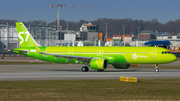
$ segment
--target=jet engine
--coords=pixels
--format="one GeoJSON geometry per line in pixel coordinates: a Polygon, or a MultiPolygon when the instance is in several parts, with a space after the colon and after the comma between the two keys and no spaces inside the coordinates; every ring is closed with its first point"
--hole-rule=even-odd
{"type": "Polygon", "coordinates": [[[103,70],[107,68],[108,62],[106,59],[94,59],[90,61],[90,65],[91,69],[103,70]]]}

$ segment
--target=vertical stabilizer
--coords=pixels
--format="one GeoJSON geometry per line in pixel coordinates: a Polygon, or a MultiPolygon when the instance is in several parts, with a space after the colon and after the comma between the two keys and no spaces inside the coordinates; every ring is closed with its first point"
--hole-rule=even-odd
{"type": "Polygon", "coordinates": [[[20,47],[34,47],[34,43],[36,46],[41,46],[37,44],[37,43],[26,28],[22,22],[16,22],[16,26],[19,39],[20,47]]]}

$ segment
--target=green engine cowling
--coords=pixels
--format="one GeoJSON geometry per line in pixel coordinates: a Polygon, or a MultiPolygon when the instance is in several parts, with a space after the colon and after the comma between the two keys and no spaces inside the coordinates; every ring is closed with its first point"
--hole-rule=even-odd
{"type": "Polygon", "coordinates": [[[103,70],[107,68],[108,62],[106,59],[94,59],[90,61],[90,65],[91,69],[103,70]]]}
{"type": "Polygon", "coordinates": [[[118,63],[113,63],[112,66],[113,64],[114,68],[119,69],[128,69],[130,66],[130,64],[126,64],[118,63]]]}

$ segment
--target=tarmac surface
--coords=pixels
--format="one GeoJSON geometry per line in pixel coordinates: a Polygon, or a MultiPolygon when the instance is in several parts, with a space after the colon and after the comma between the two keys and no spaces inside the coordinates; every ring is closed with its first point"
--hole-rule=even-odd
{"type": "MultiPolygon", "coordinates": [[[[82,80],[89,79],[119,79],[120,76],[128,77],[147,78],[180,78],[180,69],[163,69],[159,68],[160,70],[160,72],[155,72],[155,69],[153,68],[135,68],[135,67],[127,69],[115,69],[111,67],[107,68],[104,72],[98,72],[97,70],[93,70],[91,69],[87,72],[82,72],[81,70],[81,66],[82,68],[83,64],[33,64],[25,65],[19,64],[21,65],[0,65],[0,81],[8,81],[27,80],[77,80],[84,79],[82,80]]],[[[178,65],[180,64],[179,60],[175,62],[170,64],[164,64],[167,65],[174,65],[174,64],[178,65]]]]}

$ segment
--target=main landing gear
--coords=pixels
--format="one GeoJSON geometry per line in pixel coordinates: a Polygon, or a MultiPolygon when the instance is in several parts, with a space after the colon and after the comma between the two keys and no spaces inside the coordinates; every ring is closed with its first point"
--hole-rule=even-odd
{"type": "Polygon", "coordinates": [[[158,65],[159,64],[155,64],[155,72],[159,72],[158,65]]]}
{"type": "Polygon", "coordinates": [[[86,72],[90,70],[89,69],[87,66],[83,66],[81,69],[82,72],[86,72]]]}
{"type": "Polygon", "coordinates": [[[88,66],[88,62],[86,60],[85,62],[85,67],[84,65],[81,69],[82,72],[88,72],[89,70],[88,66]]]}

